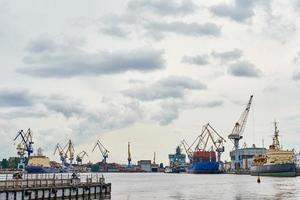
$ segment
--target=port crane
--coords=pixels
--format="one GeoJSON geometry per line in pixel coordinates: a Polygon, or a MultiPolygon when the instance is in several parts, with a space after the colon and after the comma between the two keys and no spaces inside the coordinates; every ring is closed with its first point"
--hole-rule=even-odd
{"type": "Polygon", "coordinates": [[[70,139],[64,148],[65,150],[66,148],[65,154],[65,158],[69,158],[70,164],[71,165],[72,165],[74,158],[75,151],[74,146],[71,140],[70,139]]]}
{"type": "Polygon", "coordinates": [[[235,157],[234,165],[236,170],[240,168],[239,149],[239,142],[243,137],[242,135],[244,131],[249,113],[250,109],[252,103],[253,95],[251,95],[245,110],[244,111],[237,122],[236,122],[232,131],[231,134],[228,135],[228,139],[229,139],[234,143],[235,157]]]}
{"type": "Polygon", "coordinates": [[[82,161],[85,156],[87,156],[89,155],[85,152],[87,151],[82,151],[76,156],[76,160],[78,165],[82,165],[82,161]]]}
{"type": "Polygon", "coordinates": [[[128,168],[132,167],[131,166],[131,155],[130,146],[130,142],[128,142],[128,160],[127,158],[128,162],[128,168]]]}
{"type": "Polygon", "coordinates": [[[56,152],[58,152],[58,154],[59,154],[62,165],[62,166],[66,166],[66,152],[65,154],[64,150],[59,143],[57,143],[54,153],[55,156],[56,152]]]}
{"type": "MultiPolygon", "coordinates": [[[[186,152],[189,159],[190,160],[192,160],[193,151],[191,150],[191,146],[189,145],[188,144],[185,139],[183,141],[182,139],[181,146],[183,146],[186,152]]],[[[178,153],[177,149],[176,148],[176,153],[178,153]]],[[[180,152],[180,148],[179,146],[179,150],[180,152]]]]}
{"type": "Polygon", "coordinates": [[[25,132],[22,130],[18,131],[18,133],[14,140],[15,142],[19,137],[21,138],[21,142],[17,145],[17,152],[20,157],[20,162],[18,163],[18,167],[19,169],[24,168],[25,164],[25,152],[27,152],[28,158],[29,159],[31,154],[33,153],[33,149],[32,145],[34,144],[32,137],[32,132],[30,128],[25,132]]]}
{"type": "Polygon", "coordinates": [[[106,164],[106,161],[108,157],[109,153],[109,152],[99,140],[97,140],[97,142],[94,147],[92,151],[93,153],[97,146],[98,148],[99,149],[101,153],[103,158],[102,162],[105,164],[106,164]]]}
{"type": "Polygon", "coordinates": [[[203,126],[201,134],[196,137],[196,138],[191,145],[188,145],[188,144],[184,139],[181,144],[183,145],[186,152],[190,160],[191,162],[192,160],[193,152],[201,150],[202,151],[210,151],[214,150],[217,152],[217,156],[218,162],[221,162],[221,154],[225,151],[224,144],[226,141],[208,122],[207,124],[203,126]]]}

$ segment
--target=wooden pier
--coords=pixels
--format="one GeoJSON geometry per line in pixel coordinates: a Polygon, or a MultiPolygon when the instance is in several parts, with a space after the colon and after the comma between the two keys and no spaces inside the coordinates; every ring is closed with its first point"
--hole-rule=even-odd
{"type": "Polygon", "coordinates": [[[64,199],[85,200],[104,199],[110,199],[111,189],[111,183],[105,183],[105,180],[102,175],[98,174],[88,174],[80,175],[80,177],[70,174],[24,174],[22,179],[14,179],[7,175],[6,175],[4,181],[2,176],[0,182],[0,200],[48,200],[53,199],[57,200],[64,199]]]}

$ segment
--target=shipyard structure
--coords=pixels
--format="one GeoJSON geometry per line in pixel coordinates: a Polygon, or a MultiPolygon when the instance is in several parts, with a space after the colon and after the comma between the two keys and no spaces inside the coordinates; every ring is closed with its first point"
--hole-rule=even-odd
{"type": "Polygon", "coordinates": [[[274,122],[275,127],[272,144],[269,147],[265,154],[257,156],[256,155],[254,159],[251,168],[251,175],[270,176],[277,176],[292,177],[296,176],[296,158],[295,160],[296,155],[294,151],[295,150],[286,150],[282,149],[282,148],[279,141],[279,132],[276,121],[275,124],[274,122]]]}
{"type": "MultiPolygon", "coordinates": [[[[251,166],[252,166],[254,157],[258,155],[264,155],[266,152],[266,148],[258,147],[257,147],[254,145],[251,146],[253,147],[246,147],[246,146],[240,149],[237,150],[239,151],[238,153],[239,157],[238,158],[240,165],[240,167],[239,165],[241,171],[249,171],[251,166]]],[[[235,168],[235,160],[236,150],[234,150],[230,152],[231,164],[230,168],[233,169],[235,168]]]]}

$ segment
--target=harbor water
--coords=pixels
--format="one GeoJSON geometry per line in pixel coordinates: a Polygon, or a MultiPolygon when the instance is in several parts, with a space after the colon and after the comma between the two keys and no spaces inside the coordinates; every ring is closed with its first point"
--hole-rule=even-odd
{"type": "Polygon", "coordinates": [[[219,200],[223,199],[230,200],[248,199],[251,200],[255,199],[274,200],[295,200],[300,199],[300,177],[288,178],[265,177],[261,177],[261,183],[257,183],[257,177],[253,176],[245,175],[219,174],[218,175],[192,174],[174,174],[152,173],[105,173],[104,175],[107,182],[112,182],[112,191],[111,200],[178,200],[185,200],[214,199],[219,200]]]}

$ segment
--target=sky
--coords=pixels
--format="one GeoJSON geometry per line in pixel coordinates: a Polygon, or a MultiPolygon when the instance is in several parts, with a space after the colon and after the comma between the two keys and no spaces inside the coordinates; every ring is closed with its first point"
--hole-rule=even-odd
{"type": "Polygon", "coordinates": [[[55,146],[58,142],[63,146],[70,138],[74,143],[76,154],[84,150],[90,155],[84,161],[98,162],[101,158],[99,152],[90,152],[98,138],[110,152],[108,162],[127,163],[127,142],[131,143],[132,158],[133,164],[142,159],[152,159],[156,151],[156,162],[168,164],[168,154],[174,152],[177,145],[184,139],[190,143],[199,135],[204,124],[209,123],[226,139],[225,152],[221,158],[229,160],[229,152],[234,147],[227,137],[245,108],[250,96],[254,95],[253,102],[241,144],[264,146],[271,144],[274,120],[278,121],[282,146],[289,149],[300,150],[300,89],[300,33],[300,0],[217,0],[213,1],[173,0],[113,0],[109,1],[93,0],[86,1],[72,0],[59,1],[47,0],[42,1],[36,0],[21,1],[11,0],[0,0],[0,129],[1,145],[0,158],[16,155],[16,143],[13,139],[19,130],[32,128],[35,148],[41,147],[52,160],[60,161],[58,155],[53,155],[55,146]]]}

